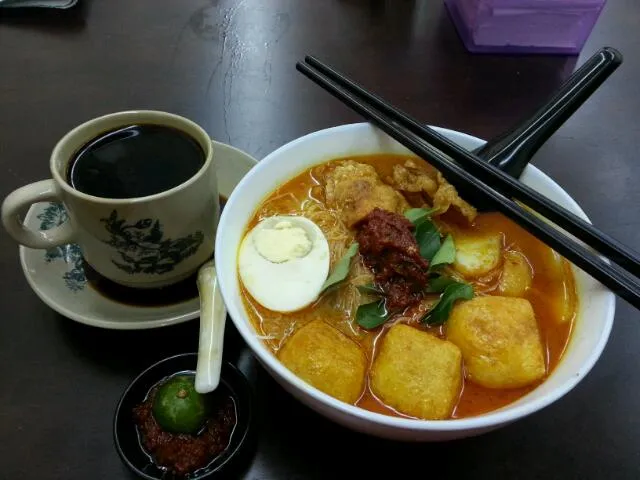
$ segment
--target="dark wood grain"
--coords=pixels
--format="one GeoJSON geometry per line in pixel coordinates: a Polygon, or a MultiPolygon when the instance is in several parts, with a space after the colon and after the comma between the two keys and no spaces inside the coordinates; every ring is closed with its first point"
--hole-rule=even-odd
{"type": "MultiPolygon", "coordinates": [[[[132,108],[155,108],[185,115],[199,123],[214,137],[261,157],[280,145],[310,131],[360,119],[295,71],[294,63],[308,53],[320,57],[424,121],[485,137],[496,135],[533,111],[579,63],[604,44],[616,47],[625,55],[625,63],[540,151],[533,162],[564,186],[598,226],[632,247],[640,244],[638,143],[640,138],[640,4],[635,0],[610,0],[580,57],[473,56],[464,51],[440,1],[197,0],[81,0],[81,7],[70,12],[0,11],[0,194],[48,175],[47,158],[56,140],[72,127],[99,114],[132,108]]],[[[244,476],[251,479],[297,479],[355,475],[373,478],[395,472],[394,477],[437,475],[455,478],[537,478],[625,479],[640,477],[640,417],[637,413],[640,385],[640,328],[638,313],[620,301],[610,342],[596,367],[577,388],[554,405],[515,424],[482,437],[443,444],[409,445],[383,441],[349,432],[321,418],[283,392],[255,362],[230,325],[225,355],[248,373],[256,385],[260,408],[258,449],[244,476]]],[[[15,243],[2,233],[0,247],[0,479],[112,479],[129,477],[113,449],[111,423],[115,405],[126,384],[143,368],[168,354],[197,350],[197,322],[154,331],[114,332],[86,327],[59,316],[39,301],[22,276],[15,243]]]]}

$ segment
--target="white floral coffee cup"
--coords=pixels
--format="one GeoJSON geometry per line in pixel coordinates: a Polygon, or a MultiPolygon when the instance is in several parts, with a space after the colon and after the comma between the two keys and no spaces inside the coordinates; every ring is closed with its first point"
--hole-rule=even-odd
{"type": "Polygon", "coordinates": [[[212,256],[220,209],[211,139],[201,127],[188,119],[168,113],[155,111],[128,111],[109,114],[89,121],[68,132],[54,147],[50,160],[52,179],[36,182],[17,189],[8,195],[2,204],[2,221],[8,233],[19,243],[30,248],[49,249],[63,244],[76,243],[80,246],[84,259],[93,269],[106,278],[124,286],[144,288],[162,287],[187,278],[212,256]],[[139,124],[168,126],[186,133],[200,145],[205,157],[204,165],[189,179],[176,187],[150,196],[126,199],[102,198],[86,194],[74,189],[67,181],[67,169],[75,154],[85,145],[103,133],[122,127],[139,124]],[[48,230],[31,230],[22,223],[22,216],[31,205],[39,202],[58,202],[63,204],[68,214],[67,222],[48,230]]]}

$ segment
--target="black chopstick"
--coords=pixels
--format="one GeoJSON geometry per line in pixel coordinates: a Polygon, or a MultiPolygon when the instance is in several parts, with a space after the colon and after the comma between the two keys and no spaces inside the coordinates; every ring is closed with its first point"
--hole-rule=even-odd
{"type": "MultiPolygon", "coordinates": [[[[564,208],[485,161],[473,153],[459,146],[429,127],[424,125],[364,88],[312,56],[306,56],[305,61],[344,88],[367,101],[389,117],[463,165],[478,179],[491,185],[506,195],[529,206],[568,232],[578,237],[585,243],[634,275],[640,276],[640,255],[620,242],[564,208]]],[[[602,54],[609,56],[613,67],[621,60],[621,54],[614,49],[607,47],[601,50],[602,54]]]]}
{"type": "Polygon", "coordinates": [[[442,171],[444,175],[455,182],[469,186],[474,193],[490,202],[496,209],[510,218],[610,289],[635,307],[640,309],[640,286],[636,280],[625,272],[611,265],[528,211],[524,210],[497,188],[490,187],[466,171],[463,167],[452,161],[440,151],[415,134],[365,102],[352,92],[346,90],[336,82],[303,63],[297,63],[296,68],[302,73],[354,110],[371,121],[388,134],[420,157],[427,159],[442,171]]]}
{"type": "MultiPolygon", "coordinates": [[[[623,57],[621,53],[610,47],[603,47],[597,51],[589,58],[564,82],[547,102],[536,111],[529,121],[520,125],[509,132],[474,150],[476,155],[497,166],[503,171],[508,171],[499,164],[512,157],[502,157],[500,150],[513,151],[514,147],[522,142],[522,138],[539,138],[541,143],[534,143],[532,148],[526,148],[529,155],[533,155],[545,140],[569,119],[573,113],[591,97],[596,91],[619,67],[623,62],[623,57]],[[496,155],[503,158],[500,160],[494,158],[496,155]],[[551,124],[555,127],[548,128],[551,124]]],[[[513,178],[520,177],[509,172],[513,178]]]]}

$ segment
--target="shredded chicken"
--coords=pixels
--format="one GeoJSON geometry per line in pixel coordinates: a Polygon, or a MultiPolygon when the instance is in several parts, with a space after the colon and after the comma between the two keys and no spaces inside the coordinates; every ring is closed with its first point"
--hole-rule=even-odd
{"type": "Polygon", "coordinates": [[[376,207],[395,213],[402,213],[410,207],[403,195],[389,185],[383,183],[373,166],[348,160],[335,167],[335,169],[327,174],[326,179],[325,191],[326,201],[330,208],[340,209],[342,219],[346,225],[350,227],[366,216],[376,207]]]}
{"type": "Polygon", "coordinates": [[[431,175],[411,160],[407,160],[404,165],[395,165],[393,168],[393,175],[388,179],[389,183],[400,191],[413,193],[422,192],[427,195],[433,207],[437,209],[437,214],[444,214],[451,206],[458,211],[470,222],[474,220],[477,214],[476,209],[464,200],[460,198],[454,186],[447,182],[440,172],[435,171],[435,175],[431,175]]]}

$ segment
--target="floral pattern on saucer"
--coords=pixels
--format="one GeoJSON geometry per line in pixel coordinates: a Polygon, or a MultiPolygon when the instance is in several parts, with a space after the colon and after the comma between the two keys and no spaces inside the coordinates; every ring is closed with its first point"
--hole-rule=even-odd
{"type": "MultiPolygon", "coordinates": [[[[77,292],[85,288],[87,281],[84,270],[82,254],[80,248],[77,244],[68,244],[50,249],[45,252],[45,262],[50,263],[59,260],[61,260],[72,267],[63,274],[63,279],[67,287],[73,292],[77,292]]],[[[40,230],[47,230],[59,226],[68,220],[68,214],[62,204],[58,203],[49,203],[47,207],[37,217],[40,221],[40,230]]]]}

